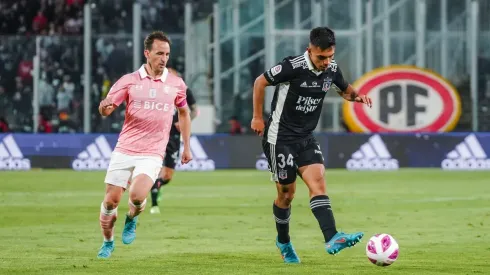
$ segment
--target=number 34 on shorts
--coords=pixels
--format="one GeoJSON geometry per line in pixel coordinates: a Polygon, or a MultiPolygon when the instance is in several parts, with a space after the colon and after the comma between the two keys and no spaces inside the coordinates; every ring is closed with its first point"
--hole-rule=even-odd
{"type": "Polygon", "coordinates": [[[284,167],[285,169],[286,165],[293,167],[294,167],[293,156],[292,154],[288,154],[287,159],[286,156],[283,154],[281,153],[277,155],[277,159],[279,160],[277,164],[278,167],[283,169],[284,167]]]}
{"type": "Polygon", "coordinates": [[[312,164],[319,163],[323,164],[324,161],[320,147],[316,140],[312,139],[296,143],[288,144],[276,144],[264,143],[263,148],[269,164],[269,169],[273,176],[273,180],[282,184],[288,184],[293,182],[296,180],[297,170],[300,167],[312,164]]]}

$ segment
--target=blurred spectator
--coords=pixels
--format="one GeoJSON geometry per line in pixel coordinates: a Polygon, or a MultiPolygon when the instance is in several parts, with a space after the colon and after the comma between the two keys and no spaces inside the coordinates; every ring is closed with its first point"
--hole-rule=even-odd
{"type": "Polygon", "coordinates": [[[0,117],[0,132],[4,133],[9,132],[9,127],[7,122],[5,118],[4,117],[0,117]]]}
{"type": "Polygon", "coordinates": [[[26,85],[22,82],[20,78],[17,78],[16,83],[16,90],[13,97],[13,103],[14,109],[19,110],[27,110],[27,112],[23,113],[29,116],[30,112],[32,112],[32,90],[31,86],[26,85]]]}
{"type": "Polygon", "coordinates": [[[66,4],[67,6],[78,5],[83,5],[84,1],[85,0],[66,0],[66,4]]]}
{"type": "Polygon", "coordinates": [[[55,90],[53,86],[48,82],[45,71],[44,73],[43,71],[41,78],[39,82],[39,102],[40,110],[44,117],[44,119],[50,118],[51,117],[56,106],[54,99],[55,99],[55,90]]]}
{"type": "Polygon", "coordinates": [[[46,16],[44,14],[42,10],[40,10],[34,18],[33,20],[32,27],[33,32],[37,34],[42,33],[40,32],[48,28],[48,20],[46,16]]]}
{"type": "Polygon", "coordinates": [[[32,59],[29,59],[27,54],[23,53],[23,57],[18,66],[18,69],[17,74],[21,79],[24,83],[30,83],[32,80],[32,76],[31,72],[33,68],[33,64],[32,59]]]}
{"type": "Polygon", "coordinates": [[[72,98],[64,88],[60,88],[58,92],[56,97],[57,99],[57,111],[60,112],[69,112],[71,108],[71,104],[72,98]]]}
{"type": "Polygon", "coordinates": [[[53,87],[48,81],[45,72],[43,72],[41,78],[39,82],[39,104],[41,108],[44,107],[54,107],[55,105],[54,99],[55,97],[55,91],[53,87]]]}
{"type": "Polygon", "coordinates": [[[237,116],[232,116],[229,121],[230,129],[230,134],[235,135],[243,134],[244,131],[242,127],[240,122],[239,121],[237,116]]]}
{"type": "Polygon", "coordinates": [[[39,125],[38,132],[41,133],[52,133],[53,131],[53,127],[51,122],[47,119],[46,118],[43,114],[40,114],[39,117],[39,125]]]}
{"type": "Polygon", "coordinates": [[[62,85],[62,88],[66,91],[69,96],[69,97],[73,99],[75,90],[75,85],[71,79],[70,75],[65,75],[64,77],[64,81],[62,85]]]}
{"type": "Polygon", "coordinates": [[[3,86],[0,86],[0,116],[5,115],[5,109],[6,111],[9,105],[9,102],[8,95],[7,95],[3,86]]]}

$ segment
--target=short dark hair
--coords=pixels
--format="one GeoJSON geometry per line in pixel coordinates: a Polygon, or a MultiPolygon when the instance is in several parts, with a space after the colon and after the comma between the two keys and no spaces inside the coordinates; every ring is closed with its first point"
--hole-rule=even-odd
{"type": "Polygon", "coordinates": [[[327,49],[336,44],[334,31],[327,27],[317,27],[313,29],[312,29],[310,33],[310,43],[314,46],[318,47],[322,50],[323,50],[327,49]]]}
{"type": "Polygon", "coordinates": [[[166,42],[170,45],[171,43],[169,38],[164,32],[160,31],[155,31],[151,33],[145,38],[144,43],[145,50],[147,50],[151,51],[153,43],[156,40],[158,40],[166,42]]]}

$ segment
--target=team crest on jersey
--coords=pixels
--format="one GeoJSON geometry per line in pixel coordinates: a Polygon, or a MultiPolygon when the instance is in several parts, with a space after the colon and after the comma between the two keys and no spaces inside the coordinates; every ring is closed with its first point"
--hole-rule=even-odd
{"type": "Polygon", "coordinates": [[[282,65],[278,65],[274,67],[271,69],[271,73],[273,77],[274,76],[278,74],[282,71],[282,65]]]}
{"type": "Polygon", "coordinates": [[[283,180],[287,179],[287,170],[282,170],[282,169],[278,171],[278,178],[283,180]]]}
{"type": "Polygon", "coordinates": [[[330,78],[326,78],[325,80],[324,78],[323,88],[322,86],[322,91],[327,92],[330,88],[332,83],[332,79],[330,78]]]}
{"type": "Polygon", "coordinates": [[[149,91],[149,97],[152,98],[156,98],[156,90],[155,88],[151,88],[149,91]]]}

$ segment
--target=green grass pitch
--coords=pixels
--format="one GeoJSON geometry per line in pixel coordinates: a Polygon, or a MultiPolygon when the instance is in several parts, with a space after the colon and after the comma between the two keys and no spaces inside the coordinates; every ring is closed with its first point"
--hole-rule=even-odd
{"type": "Polygon", "coordinates": [[[342,170],[327,170],[326,181],[338,228],[347,231],[364,231],[365,235],[360,244],[335,256],[328,255],[324,250],[323,239],[316,220],[310,210],[307,189],[300,179],[292,210],[291,237],[302,262],[298,265],[284,265],[274,244],[275,226],[271,211],[276,188],[269,180],[267,172],[244,170],[205,172],[177,172],[173,181],[162,189],[164,193],[160,215],[150,215],[149,206],[140,217],[135,243],[128,246],[121,243],[121,232],[127,205],[127,192],[120,203],[115,239],[116,248],[110,259],[100,260],[95,258],[102,241],[98,220],[100,205],[104,194],[103,172],[78,172],[62,170],[19,172],[0,172],[0,274],[281,274],[490,274],[490,172],[449,172],[427,169],[410,169],[391,172],[349,172],[342,170]],[[391,267],[378,267],[370,263],[364,254],[367,240],[376,233],[390,233],[400,244],[399,258],[391,267]]]}

